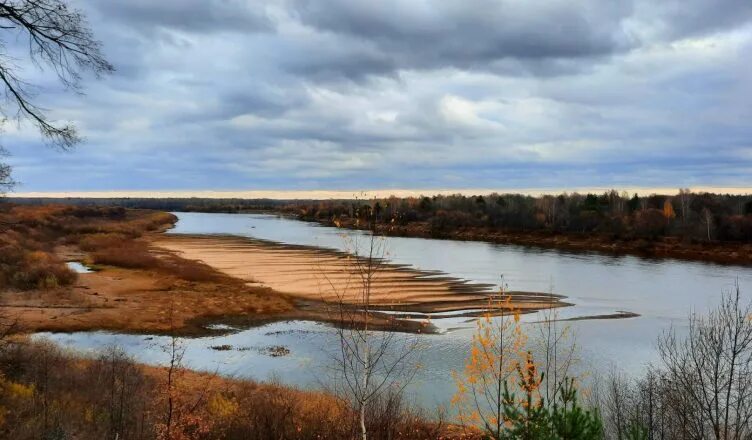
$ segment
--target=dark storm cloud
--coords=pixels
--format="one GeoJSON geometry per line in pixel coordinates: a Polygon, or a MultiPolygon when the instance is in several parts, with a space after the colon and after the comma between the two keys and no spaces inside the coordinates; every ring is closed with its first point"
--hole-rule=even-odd
{"type": "Polygon", "coordinates": [[[236,31],[247,32],[273,30],[273,25],[262,6],[255,2],[240,0],[118,0],[114,1],[97,1],[87,2],[87,6],[97,10],[102,16],[117,22],[122,22],[136,29],[147,30],[154,28],[175,29],[191,33],[236,31]]]}
{"type": "Polygon", "coordinates": [[[746,24],[752,19],[752,2],[745,0],[696,0],[674,1],[656,1],[638,0],[640,15],[635,19],[642,21],[642,25],[653,27],[660,38],[671,39],[701,35],[714,32],[723,31],[746,24]]]}
{"type": "Polygon", "coordinates": [[[420,2],[351,0],[288,0],[289,13],[292,18],[325,34],[334,34],[340,42],[334,46],[343,48],[338,58],[326,53],[325,59],[300,57],[293,66],[297,74],[309,73],[316,79],[335,77],[359,79],[369,75],[390,75],[399,70],[453,68],[469,70],[486,70],[501,74],[546,76],[576,73],[607,57],[657,42],[702,35],[743,25],[752,19],[752,2],[745,0],[693,0],[681,1],[567,0],[543,2],[504,0],[449,0],[420,2]],[[349,49],[353,44],[359,47],[358,55],[352,56],[349,49]]]}
{"type": "Polygon", "coordinates": [[[328,0],[291,0],[294,16],[305,24],[324,32],[339,34],[344,38],[354,38],[393,58],[394,64],[402,68],[418,68],[422,69],[448,67],[466,68],[487,67],[500,60],[509,59],[527,60],[596,57],[624,51],[633,46],[632,37],[625,32],[621,22],[632,12],[629,2],[608,0],[536,2],[522,2],[483,0],[472,2],[457,0],[421,2],[328,0]]]}

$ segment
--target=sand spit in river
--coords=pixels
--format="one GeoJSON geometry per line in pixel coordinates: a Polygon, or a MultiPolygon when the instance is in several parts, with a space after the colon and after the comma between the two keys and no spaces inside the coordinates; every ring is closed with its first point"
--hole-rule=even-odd
{"type": "MultiPolygon", "coordinates": [[[[331,302],[342,301],[349,304],[360,304],[363,290],[362,278],[355,257],[343,252],[306,246],[283,244],[263,240],[226,236],[164,235],[155,240],[154,245],[176,253],[181,257],[201,261],[229,275],[300,299],[331,302]]],[[[372,278],[371,301],[376,309],[406,312],[429,313],[460,313],[464,316],[484,313],[491,298],[499,298],[494,285],[472,283],[437,272],[424,271],[381,261],[372,278]]],[[[508,292],[511,306],[523,312],[570,305],[562,301],[561,296],[530,292],[508,292]]]]}

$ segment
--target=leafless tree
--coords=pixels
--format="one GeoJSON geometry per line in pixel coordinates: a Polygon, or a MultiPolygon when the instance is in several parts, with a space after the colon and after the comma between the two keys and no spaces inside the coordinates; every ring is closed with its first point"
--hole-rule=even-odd
{"type": "Polygon", "coordinates": [[[557,220],[557,215],[560,208],[558,205],[558,200],[555,196],[545,195],[536,201],[537,206],[545,215],[545,223],[548,225],[552,225],[556,224],[557,220]]]}
{"type": "Polygon", "coordinates": [[[556,298],[553,294],[553,282],[549,290],[550,303],[548,308],[539,312],[542,317],[541,321],[535,324],[538,332],[535,350],[541,352],[542,356],[544,379],[542,385],[546,402],[552,403],[557,401],[557,394],[561,391],[562,379],[575,377],[574,367],[577,362],[577,347],[573,332],[570,327],[561,321],[555,302],[556,298]]]}
{"type": "MultiPolygon", "coordinates": [[[[14,33],[28,45],[28,57],[33,64],[40,68],[51,68],[65,87],[76,92],[81,92],[81,80],[83,72],[89,71],[98,76],[112,72],[114,68],[102,55],[100,42],[95,39],[84,16],[80,11],[69,8],[63,0],[1,0],[0,5],[0,27],[8,32],[14,33]]],[[[6,103],[11,107],[5,109],[5,114],[14,113],[17,119],[26,119],[32,122],[51,143],[62,148],[69,148],[81,141],[73,125],[59,125],[49,120],[42,108],[32,102],[35,95],[33,87],[19,76],[20,69],[14,63],[12,58],[3,53],[0,57],[0,83],[4,88],[6,103]]]]}
{"type": "Polygon", "coordinates": [[[331,282],[327,283],[337,296],[336,313],[340,324],[337,329],[340,346],[335,361],[339,392],[357,412],[359,436],[364,440],[368,438],[370,431],[376,428],[383,431],[384,423],[395,424],[395,418],[386,416],[398,414],[404,389],[411,381],[417,369],[417,337],[386,330],[375,330],[372,322],[374,310],[372,296],[375,280],[383,269],[386,254],[383,238],[371,232],[362,254],[356,239],[348,270],[354,278],[353,285],[357,286],[358,295],[353,300],[348,293],[349,281],[342,288],[331,282]]]}
{"type": "MultiPolygon", "coordinates": [[[[13,35],[15,41],[20,41],[27,46],[27,61],[39,69],[49,68],[53,70],[64,87],[76,93],[82,93],[81,80],[84,72],[91,72],[97,77],[113,72],[114,68],[101,53],[101,43],[95,39],[86,18],[80,11],[69,8],[63,0],[0,0],[0,27],[6,35],[13,35]]],[[[81,138],[72,124],[58,123],[50,119],[45,110],[33,101],[39,91],[34,86],[23,79],[18,61],[6,52],[6,42],[0,38],[0,87],[5,100],[0,106],[1,124],[11,118],[20,123],[22,119],[31,122],[51,145],[66,150],[80,142],[81,138]]],[[[15,183],[11,178],[11,167],[0,161],[0,197],[15,183]]],[[[0,159],[6,154],[0,146],[0,159]]]]}
{"type": "Polygon", "coordinates": [[[752,438],[752,304],[742,304],[739,286],[734,291],[723,295],[720,305],[706,316],[691,315],[686,336],[680,337],[672,329],[659,339],[658,348],[662,364],[650,368],[642,378],[631,380],[613,373],[605,387],[599,387],[599,406],[604,410],[607,438],[621,439],[634,438],[661,439],[693,439],[739,440],[752,438]]]}
{"type": "Polygon", "coordinates": [[[679,190],[679,196],[680,206],[682,218],[682,224],[686,225],[688,218],[690,207],[691,200],[692,196],[691,190],[688,188],[683,188],[679,190]]]}
{"type": "Polygon", "coordinates": [[[724,295],[718,308],[705,317],[691,316],[688,336],[680,340],[673,331],[660,338],[659,349],[669,383],[676,388],[686,406],[683,411],[692,417],[690,422],[696,425],[697,432],[714,439],[747,439],[752,435],[752,305],[742,305],[740,291],[738,285],[733,293],[724,295]]]}
{"type": "Polygon", "coordinates": [[[170,292],[170,300],[167,312],[168,314],[170,333],[168,342],[161,347],[168,357],[165,379],[164,389],[161,394],[163,395],[165,400],[163,420],[163,434],[165,439],[171,439],[175,423],[176,407],[177,390],[185,352],[185,348],[181,339],[176,335],[174,321],[175,306],[174,299],[174,294],[170,292]]]}
{"type": "Polygon", "coordinates": [[[667,411],[670,398],[664,383],[661,378],[654,369],[648,367],[646,375],[642,378],[635,379],[615,371],[611,372],[607,379],[597,378],[592,382],[590,406],[599,408],[604,421],[604,438],[617,440],[686,438],[680,435],[681,430],[678,417],[669,417],[667,411]],[[677,433],[677,437],[669,437],[669,433],[677,433]]]}
{"type": "Polygon", "coordinates": [[[101,425],[97,427],[102,438],[114,440],[130,438],[142,438],[141,433],[148,429],[145,422],[148,418],[149,409],[148,404],[149,392],[152,385],[142,372],[140,367],[120,347],[112,346],[106,348],[95,361],[89,364],[86,378],[91,380],[89,384],[93,390],[98,390],[93,395],[97,409],[102,412],[101,425]]]}
{"type": "Polygon", "coordinates": [[[707,237],[708,241],[712,241],[711,228],[712,230],[713,224],[713,213],[706,207],[702,209],[703,221],[705,223],[707,231],[707,237]]]}

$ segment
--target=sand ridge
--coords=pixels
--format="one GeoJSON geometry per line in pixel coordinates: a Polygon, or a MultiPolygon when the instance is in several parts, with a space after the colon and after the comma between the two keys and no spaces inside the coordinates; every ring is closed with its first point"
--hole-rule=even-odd
{"type": "MultiPolygon", "coordinates": [[[[344,252],[308,246],[286,244],[259,239],[220,235],[192,235],[173,234],[162,235],[153,242],[155,246],[175,253],[182,258],[198,260],[230,276],[300,299],[358,305],[363,303],[363,267],[368,261],[344,252]]],[[[498,304],[498,292],[495,285],[473,283],[436,271],[425,271],[377,259],[371,280],[371,305],[378,310],[412,313],[438,313],[457,312],[464,316],[485,313],[493,299],[498,304]]],[[[561,296],[534,292],[504,292],[510,300],[507,306],[525,312],[554,307],[568,306],[561,296]]]]}

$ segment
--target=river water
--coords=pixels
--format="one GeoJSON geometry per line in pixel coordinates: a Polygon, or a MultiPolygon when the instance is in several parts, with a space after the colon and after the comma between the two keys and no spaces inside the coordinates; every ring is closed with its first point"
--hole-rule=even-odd
{"type": "MultiPolygon", "coordinates": [[[[614,369],[637,375],[647,363],[656,362],[655,340],[661,333],[672,327],[681,333],[685,329],[689,312],[705,312],[738,282],[747,298],[752,287],[752,268],[666,259],[648,259],[631,256],[613,256],[594,253],[576,253],[488,243],[394,237],[385,240],[389,260],[424,270],[433,270],[473,282],[497,284],[502,276],[509,289],[517,291],[551,292],[564,295],[574,306],[559,310],[559,318],[592,317],[623,311],[637,313],[640,317],[620,319],[587,319],[568,322],[573,336],[568,340],[578,347],[579,368],[590,373],[606,373],[614,369]]],[[[338,346],[337,331],[324,324],[302,321],[289,321],[233,332],[229,335],[185,340],[186,362],[190,367],[261,380],[274,379],[304,387],[317,388],[328,382],[332,360],[329,348],[338,346]],[[271,356],[274,347],[283,346],[291,352],[285,356],[271,356]],[[211,348],[227,344],[232,350],[221,351],[211,348]]],[[[264,214],[231,214],[175,213],[180,220],[170,234],[228,234],[350,251],[366,236],[363,232],[343,230],[264,214]]],[[[413,399],[426,408],[448,402],[454,390],[451,372],[462,370],[475,326],[463,318],[436,319],[431,322],[445,330],[441,335],[418,335],[420,367],[408,390],[413,399]]],[[[164,338],[139,335],[120,335],[103,332],[85,332],[68,334],[39,334],[65,346],[82,350],[94,350],[116,343],[141,361],[158,364],[166,359],[161,347],[167,342],[164,338]]],[[[523,316],[532,333],[537,331],[531,323],[542,318],[537,314],[523,316]]],[[[403,336],[410,340],[416,336],[403,336]]]]}

